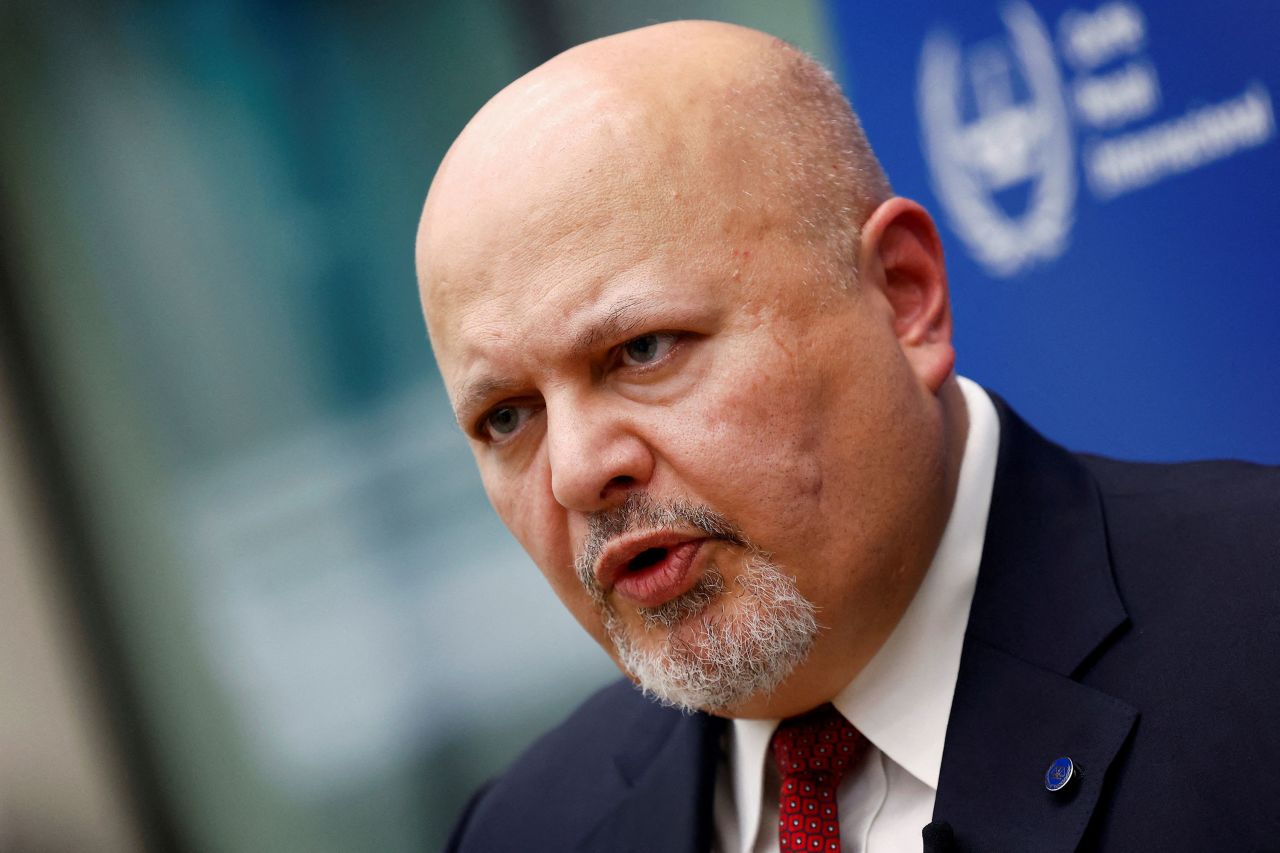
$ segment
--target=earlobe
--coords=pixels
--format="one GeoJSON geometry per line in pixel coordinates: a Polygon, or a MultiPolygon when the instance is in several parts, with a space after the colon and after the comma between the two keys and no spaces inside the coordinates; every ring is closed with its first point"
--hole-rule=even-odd
{"type": "Polygon", "coordinates": [[[932,218],[918,203],[895,196],[879,206],[864,225],[861,236],[860,259],[863,283],[881,290],[892,312],[893,331],[917,375],[930,390],[936,392],[953,370],[955,357],[951,341],[951,320],[947,279],[940,238],[932,218]]]}

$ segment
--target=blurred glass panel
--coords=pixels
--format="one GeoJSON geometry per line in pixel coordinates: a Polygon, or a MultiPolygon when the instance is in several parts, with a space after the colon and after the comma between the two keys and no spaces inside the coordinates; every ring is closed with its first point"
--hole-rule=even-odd
{"type": "Polygon", "coordinates": [[[201,850],[395,851],[437,846],[470,790],[614,671],[567,615],[489,508],[431,362],[414,287],[411,248],[419,207],[439,157],[470,115],[493,93],[560,46],[670,16],[718,17],[764,27],[824,56],[827,48],[813,5],[727,2],[600,4],[577,2],[374,3],[182,2],[95,5],[25,0],[0,10],[2,208],[24,317],[84,505],[109,610],[143,709],[137,727],[156,752],[160,788],[190,848],[201,850]]]}

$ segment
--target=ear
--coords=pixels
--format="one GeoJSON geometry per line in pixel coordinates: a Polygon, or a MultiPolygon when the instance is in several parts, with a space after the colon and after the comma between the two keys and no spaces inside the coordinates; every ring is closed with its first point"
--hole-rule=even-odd
{"type": "Polygon", "coordinates": [[[936,393],[954,369],[955,355],[951,339],[952,329],[947,280],[941,244],[935,224],[926,210],[914,201],[894,196],[880,205],[866,222],[861,233],[859,256],[860,282],[881,292],[890,306],[895,334],[913,369],[924,385],[936,393]]]}

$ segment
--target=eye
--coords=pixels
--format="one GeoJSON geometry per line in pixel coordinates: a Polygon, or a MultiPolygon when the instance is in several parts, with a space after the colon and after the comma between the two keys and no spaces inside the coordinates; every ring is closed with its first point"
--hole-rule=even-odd
{"type": "Polygon", "coordinates": [[[677,335],[670,333],[649,333],[635,338],[623,344],[620,349],[620,359],[625,366],[643,366],[657,362],[664,358],[677,341],[677,335]]]}
{"type": "Polygon", "coordinates": [[[480,427],[484,437],[495,443],[500,443],[506,440],[516,433],[529,418],[531,413],[528,406],[502,405],[489,412],[482,421],[480,427]]]}

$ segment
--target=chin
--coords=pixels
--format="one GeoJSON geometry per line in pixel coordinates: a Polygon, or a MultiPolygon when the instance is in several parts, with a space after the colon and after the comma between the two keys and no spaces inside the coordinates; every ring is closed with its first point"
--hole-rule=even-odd
{"type": "Polygon", "coordinates": [[[641,625],[628,625],[613,609],[604,608],[602,622],[613,644],[615,659],[649,696],[664,704],[688,710],[730,715],[735,709],[767,699],[807,660],[820,630],[816,618],[816,608],[796,590],[794,580],[759,556],[734,583],[739,589],[732,597],[722,588],[702,589],[700,595],[683,602],[670,602],[638,617],[641,625]]]}

